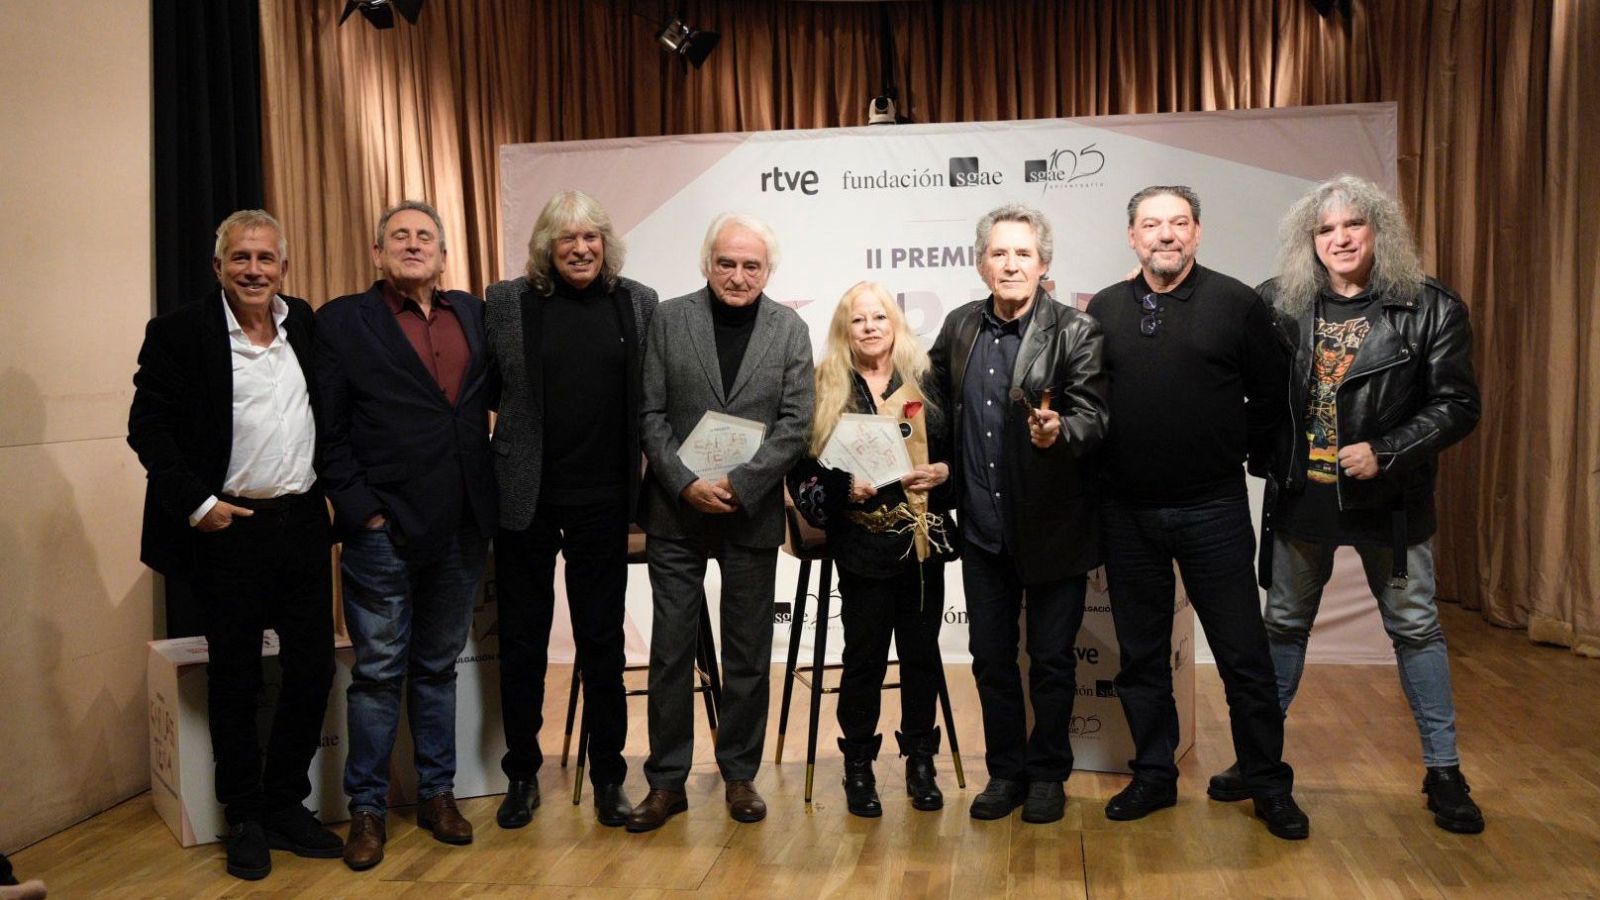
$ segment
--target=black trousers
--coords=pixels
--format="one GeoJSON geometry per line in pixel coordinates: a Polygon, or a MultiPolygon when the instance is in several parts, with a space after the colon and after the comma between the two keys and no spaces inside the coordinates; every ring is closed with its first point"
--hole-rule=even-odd
{"type": "Polygon", "coordinates": [[[846,742],[866,743],[876,736],[891,637],[898,653],[901,690],[901,731],[907,735],[922,735],[934,728],[936,701],[942,676],[938,640],[944,609],[944,563],[933,559],[882,579],[839,570],[840,612],[844,630],[843,667],[836,715],[846,742]]]}
{"type": "Polygon", "coordinates": [[[210,661],[208,666],[209,724],[215,760],[215,790],[230,825],[301,804],[311,791],[308,768],[319,746],[334,671],[330,544],[327,508],[321,496],[309,494],[279,507],[256,509],[253,516],[234,518],[229,528],[200,535],[194,586],[204,616],[210,661]],[[282,678],[264,758],[256,724],[263,686],[261,654],[264,628],[277,631],[282,678]]]}
{"type": "Polygon", "coordinates": [[[1121,667],[1115,683],[1136,747],[1131,766],[1136,777],[1171,783],[1179,777],[1173,754],[1180,738],[1178,716],[1172,694],[1171,643],[1175,597],[1174,561],[1212,650],[1224,684],[1234,745],[1241,774],[1256,797],[1291,792],[1293,769],[1282,761],[1283,719],[1278,700],[1276,676],[1261,615],[1254,566],[1255,541],[1245,497],[1184,507],[1150,508],[1109,501],[1101,507],[1113,619],[1120,647],[1121,667]]]}
{"type": "Polygon", "coordinates": [[[1074,763],[1069,733],[1076,688],[1074,643],[1084,615],[1087,580],[1082,574],[1039,584],[1022,584],[1011,555],[990,553],[968,542],[962,551],[963,577],[969,620],[969,643],[982,711],[986,744],[986,764],[990,776],[1016,781],[1065,781],[1074,763]],[[1035,722],[1031,734],[1027,731],[1025,703],[1018,658],[1021,629],[1018,623],[1026,596],[1027,650],[1029,657],[1029,693],[1035,722]]]}
{"type": "Polygon", "coordinates": [[[533,779],[544,759],[537,737],[542,726],[549,639],[555,599],[554,581],[556,553],[565,557],[565,584],[589,732],[590,775],[593,785],[622,784],[627,770],[622,754],[628,732],[623,677],[625,662],[624,637],[628,522],[626,492],[620,489],[612,499],[576,505],[540,503],[527,530],[499,529],[495,542],[496,593],[499,612],[501,671],[501,708],[508,749],[501,766],[509,779],[533,779]]]}

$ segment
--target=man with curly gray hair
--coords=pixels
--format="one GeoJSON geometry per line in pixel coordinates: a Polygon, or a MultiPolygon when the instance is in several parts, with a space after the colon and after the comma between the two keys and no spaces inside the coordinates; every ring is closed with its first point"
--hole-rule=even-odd
{"type": "Polygon", "coordinates": [[[500,377],[501,387],[493,445],[499,499],[495,565],[501,653],[501,709],[508,748],[501,762],[509,784],[495,821],[504,829],[527,826],[540,801],[537,775],[544,759],[539,742],[555,593],[556,556],[562,555],[579,679],[582,685],[597,821],[609,827],[621,826],[632,807],[624,792],[626,734],[624,631],[629,529],[640,488],[641,367],[646,333],[658,299],[654,289],[620,276],[626,249],[606,210],[590,195],[566,189],[550,198],[533,226],[525,276],[491,285],[487,290],[485,328],[490,366],[500,377]]]}
{"type": "MultiPolygon", "coordinates": [[[[1471,358],[1471,335],[1466,306],[1447,287],[1423,273],[1403,214],[1396,200],[1372,183],[1347,174],[1318,185],[1292,207],[1284,221],[1278,275],[1258,289],[1276,311],[1280,332],[1293,348],[1290,426],[1281,435],[1263,513],[1261,576],[1269,591],[1265,620],[1278,681],[1280,705],[1286,713],[1301,679],[1307,641],[1339,545],[1356,548],[1397,657],[1400,678],[1420,733],[1426,773],[1421,787],[1439,828],[1458,833],[1480,833],[1485,824],[1459,768],[1449,660],[1437,610],[1431,537],[1436,529],[1434,498],[1438,454],[1470,433],[1480,416],[1480,403],[1471,358]]],[[[1237,766],[1213,778],[1208,793],[1217,800],[1243,799],[1237,766]]]]}

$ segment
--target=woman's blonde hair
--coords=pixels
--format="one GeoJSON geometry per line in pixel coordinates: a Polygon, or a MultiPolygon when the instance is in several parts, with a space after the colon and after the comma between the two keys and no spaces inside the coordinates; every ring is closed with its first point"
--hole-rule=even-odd
{"type": "Polygon", "coordinates": [[[910,329],[903,313],[888,290],[877,282],[861,281],[849,288],[841,298],[831,318],[824,353],[815,368],[816,391],[810,454],[814,457],[820,456],[849,403],[853,385],[853,374],[856,367],[850,340],[850,328],[854,302],[863,295],[868,295],[879,301],[889,320],[893,338],[891,357],[893,369],[902,379],[919,385],[930,364],[916,335],[910,329]]]}

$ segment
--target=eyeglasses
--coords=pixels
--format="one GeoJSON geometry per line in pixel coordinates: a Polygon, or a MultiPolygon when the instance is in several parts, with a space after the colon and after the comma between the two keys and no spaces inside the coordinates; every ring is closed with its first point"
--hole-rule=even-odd
{"type": "Polygon", "coordinates": [[[1147,337],[1154,337],[1157,333],[1161,320],[1156,316],[1160,309],[1158,302],[1158,296],[1152,292],[1144,295],[1139,302],[1144,314],[1140,320],[1140,332],[1147,337]]]}

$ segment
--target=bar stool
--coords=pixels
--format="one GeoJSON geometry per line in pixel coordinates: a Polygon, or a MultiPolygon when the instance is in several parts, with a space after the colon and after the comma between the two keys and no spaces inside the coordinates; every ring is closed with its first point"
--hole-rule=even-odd
{"type": "MultiPolygon", "coordinates": [[[[721,684],[713,632],[707,608],[702,604],[695,670],[696,684],[693,690],[703,696],[712,741],[716,741],[721,695],[721,684]]],[[[580,698],[581,670],[574,664],[567,709],[561,766],[566,767],[580,698]]],[[[582,798],[589,733],[586,707],[579,723],[579,734],[572,804],[579,805],[582,798]]],[[[646,534],[635,525],[630,525],[628,557],[629,564],[644,564],[646,560],[646,534]]],[[[647,696],[648,687],[625,689],[625,697],[647,696]]],[[[649,671],[648,664],[626,665],[623,672],[649,671]]]]}
{"type": "MultiPolygon", "coordinates": [[[[781,765],[794,681],[799,681],[806,686],[810,694],[806,771],[805,802],[808,809],[812,806],[814,776],[821,695],[838,693],[839,687],[825,685],[826,671],[843,669],[842,664],[825,664],[833,562],[828,552],[826,533],[806,523],[785,490],[786,539],[782,549],[801,562],[791,620],[791,632],[783,682],[783,691],[774,762],[781,765]],[[804,621],[813,562],[820,562],[817,593],[817,610],[812,665],[798,666],[800,639],[804,621]]],[[[952,710],[941,658],[938,693],[958,788],[966,786],[952,710]]],[[[883,689],[900,689],[899,681],[884,682],[883,689]]],[[[898,666],[898,660],[890,660],[889,665],[898,666]]]]}

